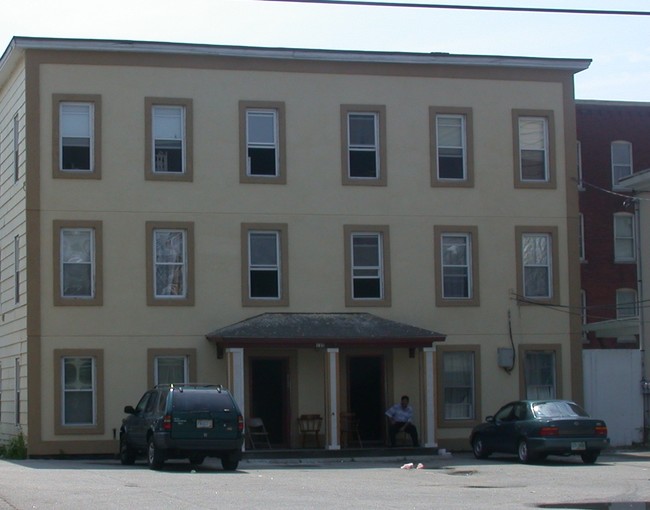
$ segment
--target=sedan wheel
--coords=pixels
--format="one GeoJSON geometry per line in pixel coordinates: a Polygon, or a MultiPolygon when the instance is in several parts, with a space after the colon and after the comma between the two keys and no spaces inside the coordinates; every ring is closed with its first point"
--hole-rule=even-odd
{"type": "Polygon", "coordinates": [[[518,450],[518,456],[519,460],[523,463],[528,463],[535,462],[536,458],[530,451],[526,440],[523,439],[519,441],[517,452],[518,450]]]}
{"type": "Polygon", "coordinates": [[[153,437],[149,437],[147,452],[147,457],[149,468],[153,470],[157,470],[161,468],[164,461],[164,457],[163,453],[160,449],[156,448],[154,442],[153,437]]]}
{"type": "Polygon", "coordinates": [[[490,453],[485,447],[483,442],[483,438],[479,435],[478,435],[473,439],[472,446],[474,456],[478,459],[484,459],[488,457],[490,453]]]}
{"type": "Polygon", "coordinates": [[[594,464],[596,461],[598,457],[600,452],[598,451],[587,451],[583,453],[582,452],[581,457],[582,459],[585,464],[594,464]]]}

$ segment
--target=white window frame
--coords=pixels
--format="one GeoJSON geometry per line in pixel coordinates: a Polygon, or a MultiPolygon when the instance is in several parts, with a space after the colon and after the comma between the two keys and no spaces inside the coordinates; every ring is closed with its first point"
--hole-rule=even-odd
{"type": "MultiPolygon", "coordinates": [[[[152,104],[151,109],[151,143],[152,151],[151,158],[152,172],[157,175],[182,175],[186,173],[187,169],[187,158],[186,109],[184,105],[168,104],[152,104]],[[174,110],[179,114],[174,116],[174,118],[178,117],[180,124],[181,162],[181,171],[159,169],[157,158],[157,150],[156,146],[157,142],[178,142],[178,138],[171,138],[157,137],[156,134],[157,119],[164,115],[165,110],[169,111],[174,110]]],[[[166,114],[167,118],[172,115],[166,114]]]]}
{"type": "Polygon", "coordinates": [[[437,169],[437,180],[444,182],[458,182],[467,180],[467,126],[466,115],[458,114],[446,114],[438,113],[436,116],[436,147],[437,169]],[[462,161],[462,177],[442,177],[440,174],[441,170],[440,157],[440,153],[441,149],[460,150],[462,161]],[[451,119],[460,120],[461,138],[461,146],[442,145],[440,141],[440,135],[441,121],[451,119]]]}
{"type": "Polygon", "coordinates": [[[632,143],[627,141],[619,140],[617,141],[613,141],[610,146],[611,156],[612,187],[614,189],[619,189],[622,187],[617,183],[623,178],[632,175],[633,171],[633,160],[632,143]],[[625,147],[627,150],[627,155],[629,159],[629,162],[621,162],[616,160],[615,155],[615,147],[625,147]]]}
{"type": "Polygon", "coordinates": [[[14,238],[14,301],[15,305],[20,303],[20,256],[21,258],[20,249],[20,236],[16,235],[14,238]]]}
{"type": "Polygon", "coordinates": [[[441,290],[443,299],[456,300],[463,300],[472,299],[473,295],[473,280],[472,269],[473,265],[472,256],[472,237],[471,233],[455,232],[445,232],[441,234],[440,246],[441,276],[441,290]],[[445,286],[446,274],[446,269],[455,269],[458,268],[465,268],[467,295],[461,296],[453,296],[445,294],[446,284],[445,286]],[[465,251],[465,264],[445,264],[446,238],[458,238],[463,239],[465,251]]]}
{"type": "Polygon", "coordinates": [[[548,119],[542,116],[522,115],[518,117],[519,155],[518,153],[519,161],[520,181],[523,183],[548,183],[550,179],[549,156],[549,130],[548,119]],[[523,155],[524,151],[529,151],[542,152],[544,160],[544,176],[542,179],[536,178],[526,178],[524,175],[523,155]],[[533,147],[529,147],[524,144],[522,129],[522,122],[534,122],[542,122],[543,140],[542,138],[543,149],[533,147]]]}
{"type": "Polygon", "coordinates": [[[19,116],[17,112],[13,119],[13,162],[14,178],[14,182],[17,182],[19,179],[19,132],[20,127],[19,120],[19,116]]]}
{"type": "Polygon", "coordinates": [[[248,231],[247,237],[248,247],[247,262],[248,260],[248,299],[253,300],[271,300],[276,301],[282,298],[283,293],[282,282],[282,261],[281,238],[281,232],[274,230],[260,230],[254,229],[248,231]],[[273,237],[275,242],[275,264],[270,264],[258,263],[253,260],[253,240],[255,236],[273,237]],[[277,295],[273,296],[253,296],[253,274],[256,272],[275,272],[277,289],[277,295]]]}
{"type": "Polygon", "coordinates": [[[246,108],[246,173],[248,177],[275,178],[279,177],[280,163],[279,130],[278,113],[278,109],[268,108],[246,108]],[[253,173],[251,167],[251,159],[248,155],[250,149],[272,149],[274,152],[274,174],[269,174],[253,173]],[[273,142],[255,142],[250,140],[250,133],[251,119],[257,117],[272,117],[273,125],[273,142]]]}
{"type": "Polygon", "coordinates": [[[61,365],[61,421],[63,426],[93,426],[97,425],[97,369],[95,356],[62,356],[60,361],[61,365]],[[91,393],[92,397],[92,418],[91,422],[68,422],[66,415],[66,398],[68,393],[91,393]],[[89,389],[85,388],[80,388],[66,389],[66,360],[89,360],[91,361],[91,386],[89,389]]]}
{"type": "Polygon", "coordinates": [[[380,179],[381,168],[380,153],[380,142],[381,144],[379,123],[380,121],[380,116],[378,112],[366,111],[347,111],[347,163],[348,179],[355,180],[376,180],[380,179]],[[354,144],[351,142],[352,134],[352,126],[351,121],[354,116],[368,117],[373,119],[373,123],[374,143],[362,144],[354,144]],[[375,156],[375,175],[371,176],[362,176],[352,175],[352,165],[351,158],[352,152],[373,152],[375,156]]]}
{"type": "Polygon", "coordinates": [[[188,233],[186,229],[164,228],[154,228],[152,232],[152,248],[153,288],[152,290],[154,299],[175,300],[185,300],[188,296],[188,233]],[[182,261],[178,262],[158,261],[158,245],[157,240],[158,234],[164,235],[177,234],[181,234],[182,238],[182,252],[181,250],[182,261]],[[176,293],[159,293],[157,276],[159,267],[173,267],[180,268],[182,281],[182,292],[176,293]]]}
{"type": "Polygon", "coordinates": [[[96,263],[95,232],[95,228],[69,228],[65,227],[60,229],[59,233],[60,237],[60,266],[59,270],[61,299],[62,298],[94,299],[96,296],[96,263]],[[65,274],[64,267],[72,264],[81,264],[90,266],[90,295],[65,294],[66,285],[65,282],[65,274]],[[67,232],[84,233],[88,233],[88,241],[90,245],[90,260],[81,262],[65,262],[64,255],[66,246],[64,240],[66,239],[65,235],[67,232]]]}
{"type": "Polygon", "coordinates": [[[476,383],[475,379],[476,363],[476,356],[474,351],[469,350],[465,351],[459,350],[450,350],[441,352],[442,360],[442,393],[444,414],[443,419],[447,421],[468,420],[474,420],[476,417],[476,383]],[[469,386],[448,384],[447,379],[448,372],[446,369],[446,362],[451,356],[468,355],[471,359],[471,366],[469,372],[471,380],[469,386]],[[470,398],[470,402],[462,403],[449,402],[447,398],[448,397],[447,390],[458,389],[468,391],[470,398]],[[463,408],[467,411],[463,414],[458,412],[463,410],[463,408]]]}
{"type": "MultiPolygon", "coordinates": [[[[94,123],[95,107],[94,103],[81,101],[63,101],[59,103],[59,170],[62,172],[75,172],[89,173],[94,171],[94,160],[95,142],[94,123]],[[89,151],[89,168],[69,169],[64,168],[64,138],[87,138],[85,137],[66,137],[65,122],[66,115],[72,115],[72,113],[67,114],[63,111],[67,108],[73,106],[78,108],[83,107],[87,110],[87,114],[84,114],[87,122],[89,151]]],[[[81,113],[75,113],[75,115],[81,115],[81,113]]]]}
{"type": "Polygon", "coordinates": [[[183,366],[183,381],[176,381],[179,383],[189,383],[189,357],[185,355],[159,355],[154,357],[154,385],[161,384],[159,380],[159,361],[163,359],[172,360],[182,360],[183,366]]]}
{"type": "Polygon", "coordinates": [[[634,215],[629,213],[620,212],[614,214],[614,258],[615,262],[631,263],[636,261],[636,239],[635,230],[636,228],[634,215]],[[631,256],[621,256],[620,251],[619,244],[624,242],[627,243],[631,243],[631,256]],[[621,233],[621,229],[619,225],[619,221],[625,219],[629,221],[631,234],[629,235],[624,235],[621,233]]]}
{"type": "Polygon", "coordinates": [[[550,233],[534,232],[523,232],[521,238],[521,253],[522,263],[523,293],[525,298],[538,299],[549,299],[553,297],[553,245],[553,237],[550,233]],[[528,269],[534,269],[536,268],[546,268],[546,276],[548,292],[543,295],[530,295],[528,292],[526,275],[528,269]],[[525,249],[527,238],[546,238],[546,251],[545,255],[548,262],[546,263],[526,261],[526,253],[525,249]]]}
{"type": "Polygon", "coordinates": [[[351,296],[352,300],[364,300],[379,301],[384,299],[385,289],[384,275],[383,244],[383,237],[382,232],[352,232],[350,240],[351,296]],[[377,265],[365,266],[355,264],[355,240],[363,238],[371,238],[376,239],[377,261],[377,265]],[[379,295],[371,297],[355,295],[355,282],[358,280],[379,280],[379,295]]]}
{"type": "Polygon", "coordinates": [[[637,317],[639,314],[638,305],[639,307],[637,291],[633,289],[621,288],[616,290],[616,318],[619,319],[637,317]]]}

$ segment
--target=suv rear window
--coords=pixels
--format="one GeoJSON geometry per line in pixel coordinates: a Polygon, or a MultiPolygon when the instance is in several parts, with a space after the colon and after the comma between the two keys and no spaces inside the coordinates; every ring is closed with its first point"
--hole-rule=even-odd
{"type": "Polygon", "coordinates": [[[173,399],[173,406],[175,411],[189,411],[212,410],[232,410],[232,403],[227,394],[222,394],[215,390],[189,390],[175,392],[173,399]]]}

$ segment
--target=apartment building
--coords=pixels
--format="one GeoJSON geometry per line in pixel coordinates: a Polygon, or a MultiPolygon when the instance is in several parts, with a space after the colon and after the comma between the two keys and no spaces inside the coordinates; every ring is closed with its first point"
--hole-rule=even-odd
{"type": "Polygon", "coordinates": [[[466,447],[469,429],[507,400],[526,396],[582,398],[581,318],[557,309],[580,306],[579,224],[573,75],[589,67],[588,60],[255,48],[120,41],[14,38],[0,60],[0,310],[0,436],[4,441],[22,431],[32,455],[117,452],[123,408],[156,383],[194,381],[225,384],[234,392],[247,418],[263,417],[274,447],[301,447],[298,419],[303,414],[322,415],[321,447],[341,448],[340,414],[348,411],[358,416],[364,448],[387,443],[385,409],[405,393],[410,396],[423,446],[466,447]]]}

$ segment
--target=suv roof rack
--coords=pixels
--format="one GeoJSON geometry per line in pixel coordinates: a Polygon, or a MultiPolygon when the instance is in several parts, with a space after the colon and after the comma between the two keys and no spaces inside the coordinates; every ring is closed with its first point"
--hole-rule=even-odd
{"type": "Polygon", "coordinates": [[[176,388],[182,391],[187,388],[208,389],[215,389],[221,393],[224,389],[223,385],[219,384],[195,383],[170,383],[168,384],[159,384],[155,385],[154,389],[167,388],[172,389],[172,390],[176,388]]]}

